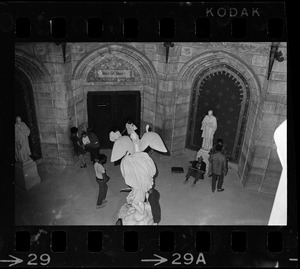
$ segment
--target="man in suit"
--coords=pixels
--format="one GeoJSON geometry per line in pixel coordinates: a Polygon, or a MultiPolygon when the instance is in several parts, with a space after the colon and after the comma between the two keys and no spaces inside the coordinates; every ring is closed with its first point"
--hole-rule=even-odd
{"type": "Polygon", "coordinates": [[[195,179],[193,183],[193,186],[195,186],[196,182],[200,179],[204,179],[204,175],[206,171],[206,164],[203,160],[203,157],[201,156],[199,156],[197,161],[193,161],[191,162],[192,166],[190,167],[189,168],[188,172],[185,179],[184,184],[186,184],[187,183],[190,176],[194,177],[195,179]]]}
{"type": "Polygon", "coordinates": [[[222,152],[223,147],[219,144],[217,144],[215,148],[216,149],[216,153],[214,153],[209,157],[209,161],[211,165],[212,181],[212,192],[216,191],[215,190],[216,185],[216,181],[218,181],[217,188],[217,192],[221,192],[225,190],[222,188],[224,176],[226,176],[228,171],[227,161],[225,156],[222,152]]]}

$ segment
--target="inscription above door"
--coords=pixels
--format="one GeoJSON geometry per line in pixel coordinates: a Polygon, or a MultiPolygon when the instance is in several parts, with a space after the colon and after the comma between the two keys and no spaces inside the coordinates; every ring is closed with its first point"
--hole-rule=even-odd
{"type": "Polygon", "coordinates": [[[132,83],[136,84],[141,82],[141,76],[133,65],[126,61],[122,59],[112,55],[106,55],[103,59],[92,68],[87,77],[87,82],[108,83],[119,83],[132,84],[132,83]]]}

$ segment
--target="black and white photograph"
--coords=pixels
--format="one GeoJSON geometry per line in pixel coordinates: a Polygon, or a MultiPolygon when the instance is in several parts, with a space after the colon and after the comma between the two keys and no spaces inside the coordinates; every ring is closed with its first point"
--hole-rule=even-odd
{"type": "Polygon", "coordinates": [[[45,225],[208,225],[287,225],[287,154],[286,150],[287,98],[287,42],[78,42],[16,42],[15,50],[15,224],[24,226],[45,225]]]}

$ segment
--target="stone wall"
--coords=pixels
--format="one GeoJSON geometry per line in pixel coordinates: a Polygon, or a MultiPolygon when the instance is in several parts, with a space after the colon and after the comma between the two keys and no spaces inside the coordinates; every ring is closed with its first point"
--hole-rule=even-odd
{"type": "Polygon", "coordinates": [[[245,186],[250,189],[256,190],[269,193],[275,193],[277,188],[281,173],[282,168],[276,149],[274,138],[274,133],[277,127],[286,119],[287,113],[287,71],[286,48],[286,43],[281,43],[279,50],[283,52],[286,59],[282,62],[275,61],[273,67],[271,75],[269,80],[267,80],[267,72],[268,60],[263,58],[253,60],[252,63],[259,72],[261,72],[260,79],[262,84],[261,97],[257,119],[257,132],[253,150],[253,156],[249,173],[245,180],[245,186]]]}
{"type": "Polygon", "coordinates": [[[18,43],[16,46],[16,67],[28,77],[31,82],[33,90],[38,126],[40,137],[43,161],[50,164],[73,164],[72,149],[68,136],[69,132],[69,121],[67,115],[67,102],[66,87],[70,72],[69,67],[63,61],[62,52],[61,47],[51,43],[18,43]]]}
{"type": "MultiPolygon", "coordinates": [[[[43,72],[36,78],[27,71],[22,60],[18,64],[19,68],[23,68],[33,85],[37,114],[42,146],[43,158],[60,163],[62,159],[69,164],[74,163],[72,148],[69,138],[69,130],[70,126],[77,126],[80,130],[87,128],[87,92],[99,90],[103,91],[118,90],[139,90],[141,94],[141,130],[147,124],[151,124],[154,130],[161,135],[172,157],[181,154],[185,151],[191,101],[191,93],[201,71],[224,63],[240,72],[249,83],[250,99],[246,129],[242,145],[238,171],[242,184],[247,188],[261,191],[274,193],[280,176],[281,169],[273,137],[274,131],[277,127],[286,117],[286,60],[280,63],[275,61],[270,81],[266,79],[269,59],[270,43],[175,43],[174,47],[170,48],[168,63],[166,63],[166,49],[162,43],[117,43],[113,44],[103,43],[69,43],[66,47],[66,63],[63,62],[62,49],[53,43],[16,43],[16,51],[20,52],[19,59],[32,57],[31,64],[41,65],[43,72]],[[140,83],[116,83],[88,82],[87,77],[92,68],[103,61],[106,57],[114,57],[131,65],[141,77],[140,83]]],[[[279,49],[286,57],[286,44],[282,42],[279,49]]]]}

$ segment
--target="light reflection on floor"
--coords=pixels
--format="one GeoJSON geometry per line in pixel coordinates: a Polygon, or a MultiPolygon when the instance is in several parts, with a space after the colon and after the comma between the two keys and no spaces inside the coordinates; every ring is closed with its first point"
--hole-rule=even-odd
{"type": "MultiPolygon", "coordinates": [[[[26,192],[16,188],[16,209],[15,214],[16,225],[114,225],[117,219],[117,213],[126,200],[127,194],[119,191],[127,186],[121,175],[120,167],[108,162],[106,166],[107,172],[111,178],[108,183],[107,204],[104,208],[96,209],[96,202],[98,190],[98,186],[96,182],[92,163],[89,160],[87,168],[81,169],[77,163],[74,167],[65,166],[56,168],[47,164],[39,165],[38,169],[42,180],[41,184],[26,192]]],[[[205,177],[203,181],[197,182],[196,186],[192,187],[192,177],[187,184],[183,184],[185,174],[177,174],[171,173],[171,166],[182,166],[186,172],[192,156],[187,154],[163,160],[156,156],[152,155],[159,172],[156,182],[156,187],[160,194],[160,203],[162,214],[160,225],[267,225],[274,198],[274,195],[253,192],[243,188],[234,170],[230,170],[224,181],[225,192],[211,192],[211,178],[205,177]]],[[[110,150],[104,152],[110,160],[110,150]]]]}

